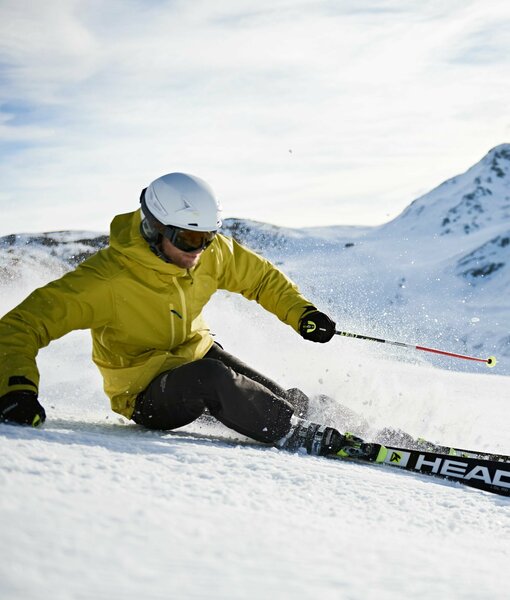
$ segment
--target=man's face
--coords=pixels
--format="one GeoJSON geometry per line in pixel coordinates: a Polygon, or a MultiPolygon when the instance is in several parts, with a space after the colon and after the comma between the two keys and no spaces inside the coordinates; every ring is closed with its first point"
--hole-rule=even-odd
{"type": "Polygon", "coordinates": [[[203,249],[199,249],[191,252],[186,252],[178,249],[165,237],[162,238],[161,248],[163,252],[172,263],[181,268],[189,269],[195,266],[198,262],[203,251],[203,249]]]}

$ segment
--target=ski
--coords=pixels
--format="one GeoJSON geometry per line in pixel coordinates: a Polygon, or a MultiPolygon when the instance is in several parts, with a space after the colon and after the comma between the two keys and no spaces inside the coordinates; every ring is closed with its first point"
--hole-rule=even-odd
{"type": "Polygon", "coordinates": [[[416,440],[416,447],[415,449],[423,451],[462,457],[467,458],[477,458],[500,462],[510,462],[510,456],[486,451],[471,450],[432,443],[420,438],[416,440]]]}
{"type": "Polygon", "coordinates": [[[457,481],[467,486],[510,497],[510,463],[478,457],[461,456],[400,448],[388,447],[388,452],[383,463],[409,470],[457,481]]]}
{"type": "Polygon", "coordinates": [[[385,428],[374,435],[377,442],[386,446],[397,447],[428,452],[471,458],[479,458],[489,460],[504,462],[510,462],[510,455],[480,450],[473,450],[434,443],[422,438],[415,438],[409,434],[401,430],[397,429],[385,428]]]}
{"type": "Polygon", "coordinates": [[[487,459],[476,456],[455,455],[443,453],[386,446],[376,444],[362,443],[359,453],[355,452],[329,456],[327,458],[360,460],[366,462],[386,465],[403,469],[407,471],[428,475],[458,482],[470,487],[505,496],[510,496],[510,463],[504,461],[487,459]]]}

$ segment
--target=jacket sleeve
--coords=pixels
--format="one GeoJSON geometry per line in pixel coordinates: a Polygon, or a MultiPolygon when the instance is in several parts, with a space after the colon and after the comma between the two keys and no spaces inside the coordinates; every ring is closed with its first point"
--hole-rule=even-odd
{"type": "Polygon", "coordinates": [[[94,328],[105,324],[110,320],[113,309],[111,286],[108,281],[96,275],[94,270],[82,265],[75,270],[33,292],[20,304],[0,319],[0,397],[12,390],[30,390],[38,392],[39,374],[35,360],[39,350],[58,338],[73,330],[94,328]]]}
{"type": "Polygon", "coordinates": [[[219,283],[219,288],[239,293],[249,300],[254,300],[267,310],[298,331],[299,327],[299,321],[305,309],[313,305],[301,293],[295,284],[269,261],[229,238],[223,238],[225,244],[223,250],[222,272],[219,283]]]}

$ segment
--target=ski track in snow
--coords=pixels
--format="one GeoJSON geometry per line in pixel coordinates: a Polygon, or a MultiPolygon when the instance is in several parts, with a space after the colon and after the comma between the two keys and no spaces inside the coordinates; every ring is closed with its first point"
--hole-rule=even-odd
{"type": "MultiPolygon", "coordinates": [[[[90,360],[90,335],[76,331],[41,351],[38,360],[42,376],[40,395],[49,417],[44,427],[35,430],[0,424],[1,547],[0,590],[1,600],[138,599],[312,599],[324,597],[356,600],[414,598],[508,598],[506,567],[510,557],[510,499],[474,490],[454,483],[385,468],[284,453],[271,448],[249,445],[219,424],[201,421],[173,434],[147,432],[110,411],[99,376],[90,360]]],[[[451,372],[426,365],[416,356],[344,338],[322,345],[311,345],[254,304],[228,294],[219,294],[206,309],[208,319],[223,346],[289,387],[297,386],[313,396],[312,414],[340,426],[334,407],[324,413],[314,396],[324,393],[334,397],[367,419],[373,430],[390,424],[439,442],[510,453],[508,437],[508,376],[451,372]]],[[[3,313],[38,282],[27,275],[27,281],[1,298],[3,313]]]]}

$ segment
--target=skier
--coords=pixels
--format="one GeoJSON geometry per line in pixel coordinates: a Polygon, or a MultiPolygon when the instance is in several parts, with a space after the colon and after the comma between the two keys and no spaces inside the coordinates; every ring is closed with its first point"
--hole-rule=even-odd
{"type": "Polygon", "coordinates": [[[209,185],[198,177],[181,173],[171,173],[155,180],[140,193],[141,209],[116,216],[111,224],[110,245],[84,262],[73,271],[35,291],[0,320],[0,421],[37,426],[45,421],[45,412],[38,400],[39,374],[35,359],[39,349],[74,329],[91,329],[93,341],[93,360],[103,376],[105,390],[114,411],[147,428],[159,430],[170,430],[189,424],[207,411],[225,425],[250,438],[288,450],[303,448],[310,454],[323,455],[340,452],[343,446],[356,443],[332,428],[309,422],[303,418],[308,398],[298,390],[286,390],[273,381],[252,369],[214,342],[200,312],[217,289],[230,290],[257,302],[309,341],[327,343],[334,335],[335,323],[300,294],[296,285],[272,264],[232,239],[218,233],[221,225],[219,204],[209,185]]]}

